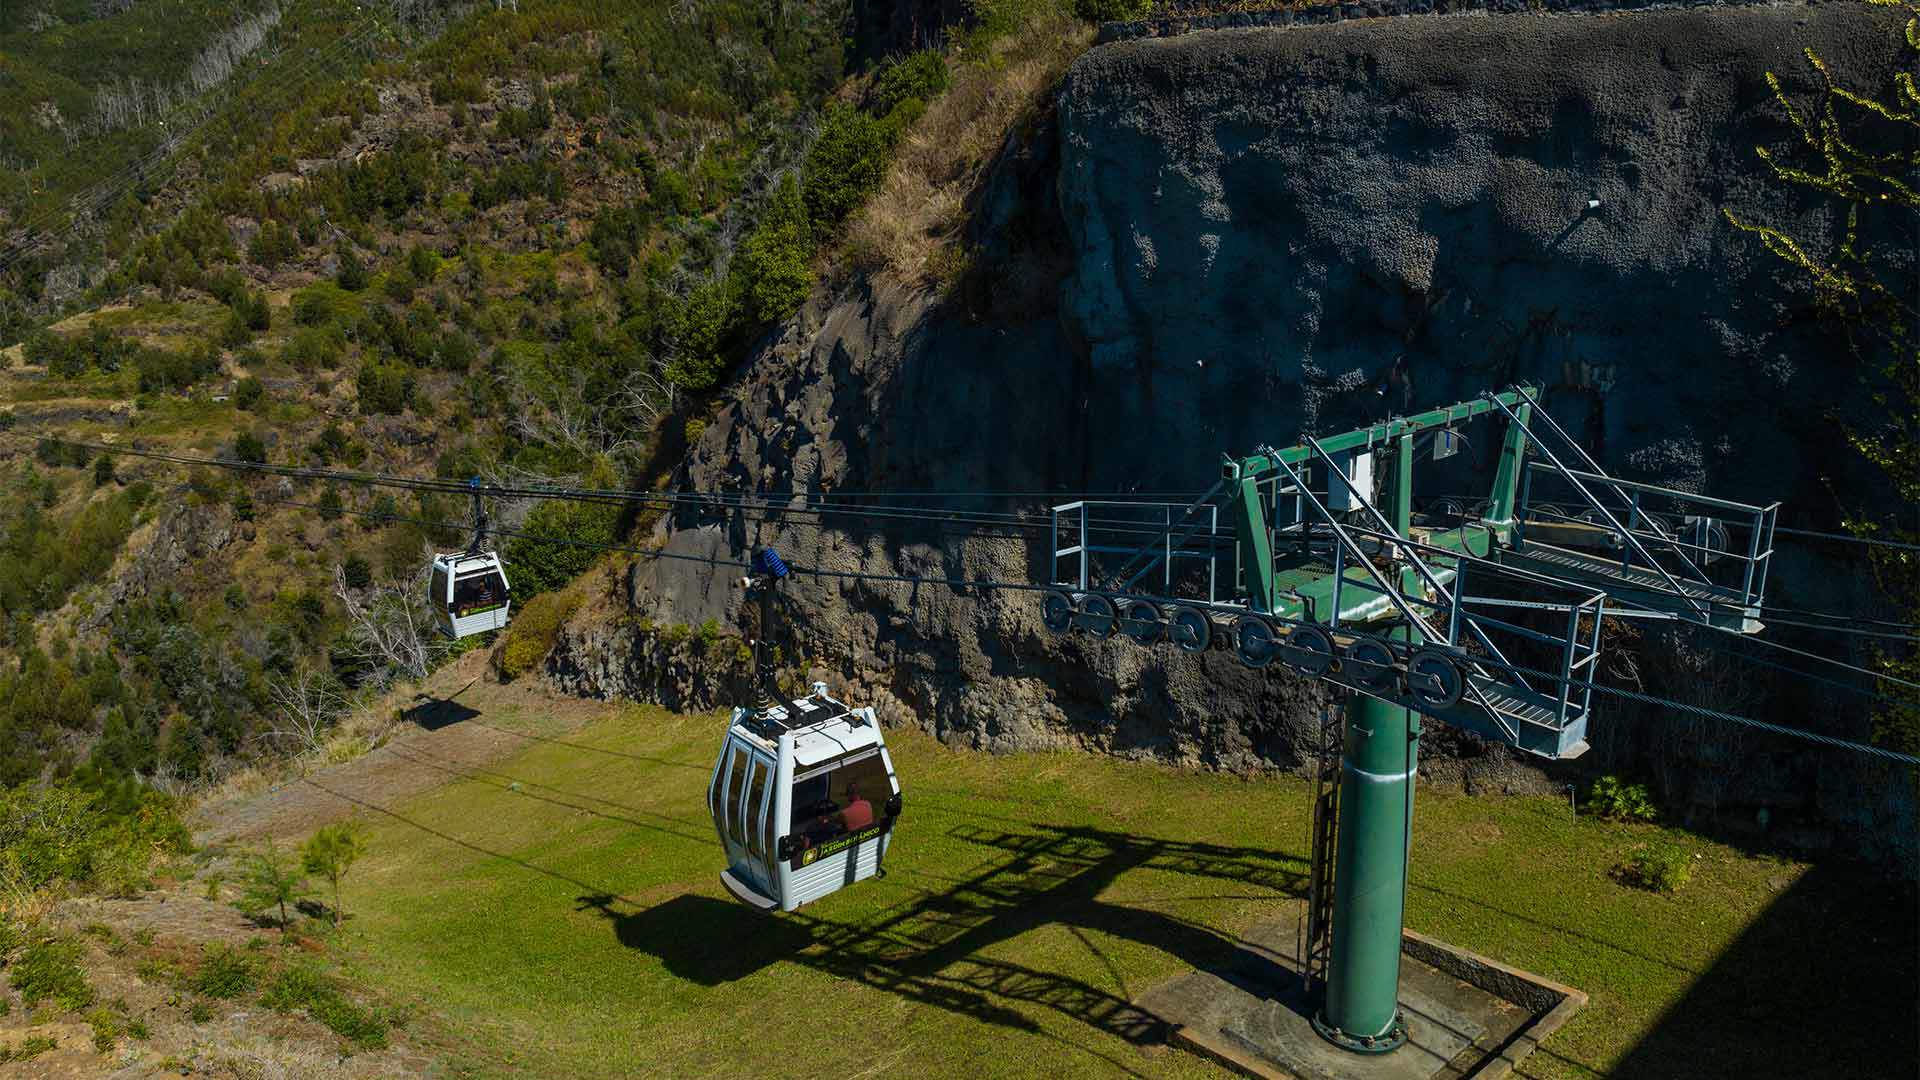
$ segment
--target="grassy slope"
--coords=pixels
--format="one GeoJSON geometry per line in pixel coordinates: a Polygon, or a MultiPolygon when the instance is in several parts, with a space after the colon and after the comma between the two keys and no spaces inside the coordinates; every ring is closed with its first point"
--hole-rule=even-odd
{"type": "MultiPolygon", "coordinates": [[[[1291,917],[1305,850],[1308,791],[1296,780],[1252,781],[1072,755],[985,756],[952,751],[910,731],[893,736],[909,807],[890,876],[785,918],[763,919],[724,898],[702,797],[720,720],[635,709],[617,713],[561,743],[539,742],[510,762],[374,817],[373,852],[351,885],[349,951],[360,976],[427,1003],[473,1034],[480,1071],[589,1076],[752,1075],[1208,1075],[1211,1067],[1182,1053],[1144,1053],[1129,1040],[1142,1029],[1126,1002],[1156,980],[1230,954],[1232,933],[1262,918],[1291,917]]],[[[1887,1030],[1914,995],[1911,950],[1875,931],[1876,886],[1672,834],[1698,857],[1694,881],[1673,899],[1627,889],[1606,870],[1655,830],[1573,821],[1555,801],[1421,796],[1409,925],[1588,990],[1593,1004],[1527,1063],[1527,1076],[1605,1075],[1644,1041],[1681,1075],[1872,1075],[1888,1065],[1879,1047],[1803,1039],[1807,1023],[1887,1030]],[[1845,971],[1854,998],[1887,1001],[1886,1016],[1842,1015],[1826,973],[1845,971]],[[1781,892],[1807,893],[1784,925],[1748,932],[1781,892]],[[1703,1015],[1663,1014],[1690,992],[1736,1003],[1703,1015]],[[1748,941],[1766,940],[1764,970],[1748,941]]]]}

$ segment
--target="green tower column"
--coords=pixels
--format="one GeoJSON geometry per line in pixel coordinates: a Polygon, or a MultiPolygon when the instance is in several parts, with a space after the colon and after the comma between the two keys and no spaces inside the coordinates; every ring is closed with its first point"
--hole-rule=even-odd
{"type": "Polygon", "coordinates": [[[1337,1045],[1363,1053],[1383,1053],[1398,1048],[1407,1037],[1397,1000],[1420,716],[1416,712],[1358,693],[1347,700],[1334,883],[1331,951],[1324,1005],[1312,1020],[1317,1031],[1337,1045]]]}

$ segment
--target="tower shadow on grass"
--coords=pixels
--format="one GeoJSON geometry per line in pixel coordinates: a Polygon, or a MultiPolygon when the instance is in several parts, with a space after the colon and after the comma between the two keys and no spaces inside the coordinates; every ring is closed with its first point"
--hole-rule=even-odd
{"type": "Polygon", "coordinates": [[[1087,931],[1150,945],[1189,964],[1265,985],[1289,977],[1270,958],[1230,936],[1174,915],[1101,899],[1119,876],[1136,869],[1172,872],[1266,890],[1275,897],[1301,895],[1306,878],[1296,862],[1253,849],[1153,839],[1082,827],[1017,832],[962,824],[947,836],[996,851],[972,872],[937,892],[923,892],[861,922],[843,922],[801,913],[770,917],[724,900],[686,895],[652,907],[628,911],[623,901],[600,894],[578,897],[579,910],[595,910],[611,921],[621,944],[658,956],[675,975],[707,987],[730,981],[781,961],[790,962],[997,1026],[1037,1032],[1042,1026],[1019,1007],[1048,1009],[1137,1045],[1165,1041],[1167,1024],[1129,1000],[1135,991],[1087,931]],[[1045,925],[1066,927],[1105,964],[1114,987],[984,954],[998,945],[1045,925]]]}

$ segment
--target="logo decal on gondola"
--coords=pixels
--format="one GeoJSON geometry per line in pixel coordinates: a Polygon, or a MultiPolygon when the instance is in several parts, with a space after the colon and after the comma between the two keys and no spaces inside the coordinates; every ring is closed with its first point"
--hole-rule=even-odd
{"type": "Polygon", "coordinates": [[[874,838],[890,829],[893,819],[886,819],[857,832],[840,836],[820,845],[802,850],[791,862],[792,868],[797,870],[808,866],[822,858],[838,854],[858,844],[874,838]]]}

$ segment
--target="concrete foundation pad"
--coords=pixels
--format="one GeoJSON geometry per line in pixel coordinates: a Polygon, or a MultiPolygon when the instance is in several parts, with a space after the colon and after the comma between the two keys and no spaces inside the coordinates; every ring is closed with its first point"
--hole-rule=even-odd
{"type": "Polygon", "coordinates": [[[1225,968],[1182,975],[1139,996],[1135,1004],[1168,1022],[1172,1044],[1205,1055],[1247,1076],[1284,1080],[1501,1080],[1544,1038],[1587,1002],[1583,993],[1410,932],[1404,935],[1400,1001],[1409,1036],[1406,1046],[1385,1055],[1362,1055],[1336,1048],[1311,1028],[1310,1017],[1319,1000],[1319,989],[1304,987],[1295,956],[1296,923],[1282,918],[1250,929],[1237,962],[1225,968]]]}

